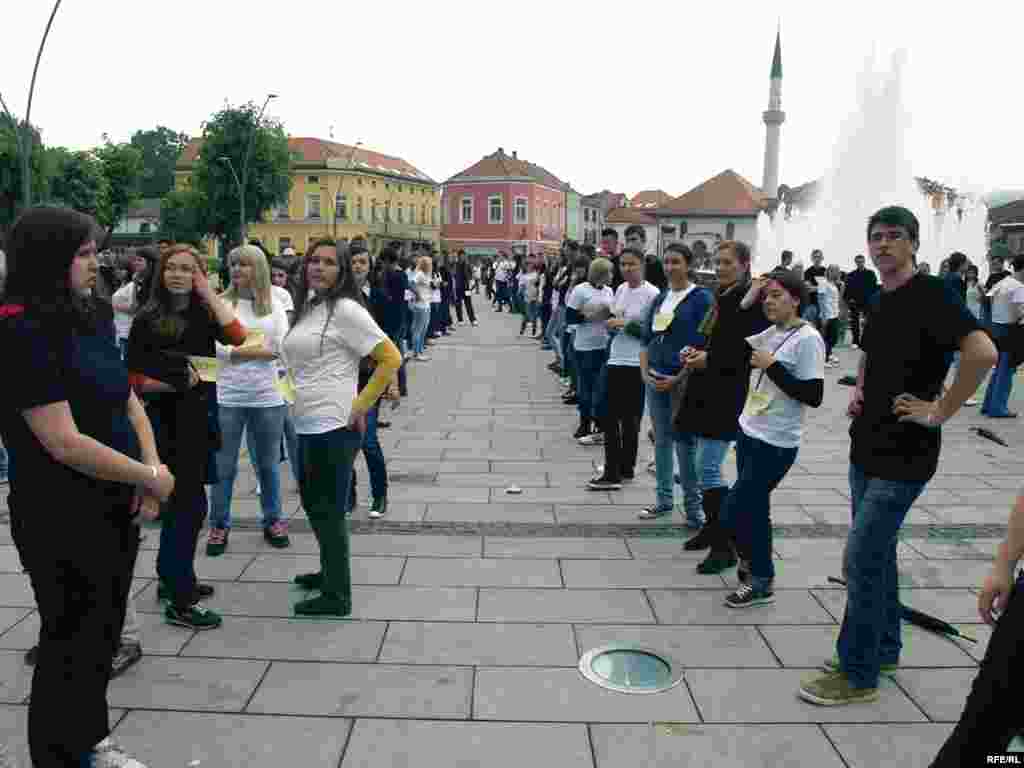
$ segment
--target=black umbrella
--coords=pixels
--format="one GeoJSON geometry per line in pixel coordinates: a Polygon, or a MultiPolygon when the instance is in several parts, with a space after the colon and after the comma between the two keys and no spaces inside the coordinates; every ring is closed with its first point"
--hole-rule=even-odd
{"type": "Polygon", "coordinates": [[[979,436],[987,439],[1000,445],[1008,447],[1008,444],[992,431],[982,427],[973,427],[968,430],[974,432],[979,436]]]}
{"type": "MultiPolygon", "coordinates": [[[[901,617],[908,622],[927,630],[948,636],[960,638],[969,642],[976,643],[976,638],[963,633],[951,624],[943,620],[901,604],[901,617]]],[[[846,586],[846,581],[836,577],[828,577],[828,582],[846,586]]]]}

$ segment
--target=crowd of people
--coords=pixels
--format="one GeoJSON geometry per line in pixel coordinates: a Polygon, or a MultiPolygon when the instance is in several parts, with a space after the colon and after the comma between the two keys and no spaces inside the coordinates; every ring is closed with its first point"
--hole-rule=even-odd
{"type": "MultiPolygon", "coordinates": [[[[844,313],[861,352],[850,404],[852,522],[842,562],[848,600],[835,654],[797,689],[800,698],[824,706],[876,700],[879,677],[897,665],[901,649],[896,548],[902,521],[937,469],[941,426],[968,401],[994,366],[983,413],[1004,417],[1024,313],[1024,256],[980,289],[961,253],[947,259],[941,280],[916,268],[920,224],[909,210],[890,206],[867,221],[867,247],[881,280],[859,260],[847,276],[814,252],[806,272],[785,253],[778,269],[752,276],[750,247],[738,240],[720,242],[708,276],[685,243],[669,243],[661,259],[648,254],[643,227],[603,231],[600,249],[568,242],[556,258],[537,254],[470,265],[465,253],[403,256],[388,246],[373,260],[363,241],[316,240],[296,263],[270,259],[257,244],[243,244],[228,252],[220,291],[211,286],[206,258],[185,243],[138,250],[120,272],[105,275],[96,252],[97,224],[85,214],[58,208],[29,208],[9,233],[0,338],[18,369],[0,409],[0,435],[9,452],[11,533],[34,592],[41,621],[29,709],[29,747],[35,766],[142,766],[109,739],[106,684],[142,657],[138,623],[129,593],[143,522],[159,519],[158,590],[168,623],[199,631],[221,627],[222,616],[203,606],[215,588],[198,580],[193,560],[209,512],[208,556],[230,549],[231,505],[244,433],[259,482],[263,533],[269,547],[290,546],[279,477],[286,458],[320,551],[320,570],[294,577],[311,594],[293,606],[297,617],[345,617],[353,610],[347,517],[356,506],[355,458],[363,450],[368,470],[372,518],[387,514],[387,472],[377,433],[381,404],[407,396],[406,365],[426,361],[428,344],[466,322],[478,324],[472,300],[483,290],[495,309],[521,312],[520,329],[556,355],[551,364],[580,420],[572,437],[584,445],[603,445],[605,460],[586,487],[608,493],[635,479],[646,413],[653,453],[646,467],[656,478],[652,503],[638,513],[644,520],[671,516],[679,484],[689,551],[708,551],[696,570],[713,575],[735,567],[739,586],[724,598],[733,610],[770,605],[775,599],[770,499],[798,458],[807,409],[820,407],[844,313]],[[722,466],[732,445],[736,452],[736,482],[727,485],[722,466]],[[71,502],[78,513],[59,516],[60,536],[53,536],[53,518],[71,502]]],[[[935,764],[944,766],[1004,739],[1014,726],[1005,681],[1020,630],[1019,590],[1009,585],[1023,546],[1020,503],[978,606],[986,622],[1005,607],[961,721],[935,764]]]]}

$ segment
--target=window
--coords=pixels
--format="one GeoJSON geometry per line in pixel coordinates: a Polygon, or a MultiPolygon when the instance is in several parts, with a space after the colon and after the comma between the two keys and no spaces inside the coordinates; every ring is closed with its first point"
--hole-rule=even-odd
{"type": "Polygon", "coordinates": [[[461,212],[460,223],[466,223],[473,224],[473,197],[462,197],[461,204],[461,212]]]}
{"type": "Polygon", "coordinates": [[[289,219],[289,211],[286,203],[281,205],[275,206],[271,209],[271,215],[273,220],[284,219],[289,219]]]}
{"type": "Polygon", "coordinates": [[[319,184],[319,177],[317,176],[308,176],[307,179],[307,183],[312,184],[319,184]]]}
{"type": "Polygon", "coordinates": [[[345,220],[348,218],[347,203],[346,195],[345,195],[340,192],[335,195],[335,214],[337,219],[345,220]]]}
{"type": "Polygon", "coordinates": [[[398,223],[404,223],[404,207],[399,203],[396,207],[397,211],[397,219],[398,223]]]}
{"type": "Polygon", "coordinates": [[[491,195],[488,200],[488,224],[499,224],[503,223],[503,197],[499,195],[491,195]]]}
{"type": "Polygon", "coordinates": [[[363,200],[362,196],[358,196],[356,200],[356,220],[360,222],[364,221],[363,206],[363,200]]]}
{"type": "Polygon", "coordinates": [[[357,177],[357,185],[359,186],[363,186],[363,181],[362,177],[357,177]]]}
{"type": "Polygon", "coordinates": [[[514,201],[514,224],[528,224],[528,199],[524,197],[517,197],[514,201]]]}
{"type": "Polygon", "coordinates": [[[725,236],[727,240],[733,240],[735,236],[735,222],[727,222],[726,227],[726,234],[725,236]]]}
{"type": "Polygon", "coordinates": [[[688,225],[686,221],[681,221],[679,224],[679,231],[680,237],[685,236],[688,230],[688,225]]]}
{"type": "Polygon", "coordinates": [[[437,206],[432,207],[431,220],[432,225],[436,226],[437,222],[437,206]]]}
{"type": "Polygon", "coordinates": [[[306,219],[320,219],[320,194],[307,194],[306,201],[306,219]]]}
{"type": "Polygon", "coordinates": [[[427,207],[424,203],[421,207],[420,224],[426,224],[427,220],[427,207]]]}
{"type": "Polygon", "coordinates": [[[371,180],[371,187],[375,188],[377,183],[376,180],[371,180]]]}
{"type": "Polygon", "coordinates": [[[377,203],[376,199],[372,199],[370,205],[371,219],[371,223],[376,223],[378,220],[377,207],[377,203]]]}
{"type": "Polygon", "coordinates": [[[391,222],[391,204],[390,199],[389,201],[385,201],[384,206],[384,222],[391,222]]]}
{"type": "Polygon", "coordinates": [[[398,192],[400,193],[403,191],[403,187],[400,183],[398,186],[398,192]]]}

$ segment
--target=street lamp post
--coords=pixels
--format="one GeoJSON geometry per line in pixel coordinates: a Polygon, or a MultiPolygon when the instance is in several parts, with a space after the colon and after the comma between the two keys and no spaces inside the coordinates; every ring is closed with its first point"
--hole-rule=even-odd
{"type": "Polygon", "coordinates": [[[22,177],[22,201],[24,209],[30,207],[32,203],[32,195],[30,173],[30,158],[32,147],[32,141],[30,117],[37,75],[42,53],[56,13],[63,0],[56,0],[42,37],[37,54],[30,83],[24,123],[20,127],[0,96],[0,105],[11,124],[20,158],[22,177]]]}
{"type": "Polygon", "coordinates": [[[245,199],[245,194],[248,178],[248,166],[254,146],[256,136],[264,113],[270,100],[277,98],[277,94],[269,93],[257,117],[250,136],[243,159],[241,177],[236,172],[229,157],[223,156],[218,159],[227,164],[234,176],[239,193],[240,219],[240,238],[241,244],[247,244],[247,225],[245,199]]]}

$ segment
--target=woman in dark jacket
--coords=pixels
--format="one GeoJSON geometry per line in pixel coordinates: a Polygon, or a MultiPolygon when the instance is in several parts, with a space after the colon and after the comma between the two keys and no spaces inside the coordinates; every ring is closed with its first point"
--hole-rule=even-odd
{"type": "Polygon", "coordinates": [[[221,616],[198,606],[198,601],[214,594],[212,586],[197,583],[194,567],[195,546],[208,510],[204,485],[216,482],[212,455],[220,448],[216,387],[210,376],[200,376],[198,367],[216,360],[215,341],[238,347],[245,341],[246,331],[237,320],[232,307],[215,295],[207,280],[203,260],[191,246],[179,244],[165,250],[154,273],[150,299],[134,320],[128,341],[126,362],[136,391],[145,394],[147,411],[153,423],[160,455],[173,470],[178,483],[165,509],[156,568],[160,581],[158,596],[169,600],[164,615],[169,623],[197,630],[220,627],[221,616]]]}
{"type": "Polygon", "coordinates": [[[701,329],[708,340],[703,350],[692,350],[683,360],[691,373],[675,425],[684,442],[695,444],[705,523],[697,535],[684,544],[684,550],[695,551],[711,547],[711,553],[696,568],[700,574],[715,574],[735,564],[736,558],[729,540],[720,527],[719,518],[722,504],[729,490],[722,477],[721,467],[730,444],[737,437],[739,417],[747,397],[751,372],[750,351],[746,338],[761,332],[770,326],[759,301],[746,309],[741,309],[741,302],[750,286],[750,250],[743,242],[727,241],[721,244],[715,257],[718,286],[715,306],[701,329]]]}

